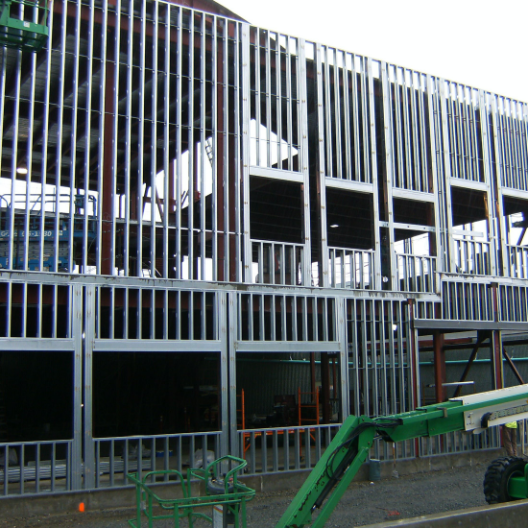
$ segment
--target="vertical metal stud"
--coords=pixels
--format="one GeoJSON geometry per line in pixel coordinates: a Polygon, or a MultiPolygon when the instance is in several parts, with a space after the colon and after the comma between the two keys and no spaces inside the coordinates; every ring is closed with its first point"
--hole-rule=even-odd
{"type": "MultiPolygon", "coordinates": [[[[241,243],[243,250],[243,272],[242,281],[251,283],[252,265],[252,259],[250,233],[250,195],[249,191],[250,179],[249,169],[250,161],[250,140],[250,106],[249,102],[250,92],[250,32],[252,28],[246,24],[240,24],[242,56],[242,80],[241,85],[243,102],[242,107],[242,154],[243,158],[242,183],[243,202],[241,207],[242,215],[242,224],[238,226],[237,232],[243,229],[241,243]]],[[[257,103],[256,110],[257,119],[256,124],[257,133],[256,162],[259,166],[260,146],[259,138],[260,118],[260,76],[259,31],[256,29],[255,44],[256,92],[257,103]]]]}
{"type": "Polygon", "coordinates": [[[93,399],[93,351],[95,336],[96,292],[95,287],[91,285],[85,287],[85,311],[84,326],[85,332],[83,362],[83,393],[82,397],[83,405],[82,411],[83,435],[84,486],[84,489],[93,489],[95,486],[95,468],[92,415],[93,411],[92,403],[93,399]]]}
{"type": "Polygon", "coordinates": [[[171,176],[176,182],[175,211],[175,252],[174,256],[175,278],[179,279],[183,278],[182,230],[182,197],[183,193],[182,188],[183,171],[182,164],[182,131],[183,127],[182,116],[182,104],[183,80],[182,67],[183,57],[182,48],[183,32],[182,8],[177,8],[177,13],[176,76],[176,114],[175,118],[176,128],[176,161],[171,176]]]}
{"type": "Polygon", "coordinates": [[[374,289],[378,290],[382,290],[381,263],[381,254],[379,222],[378,171],[377,160],[376,137],[374,88],[374,84],[371,59],[363,59],[363,65],[362,78],[367,76],[366,82],[362,82],[362,99],[364,103],[363,112],[364,128],[363,126],[364,139],[363,144],[365,149],[370,148],[367,155],[365,152],[365,167],[368,167],[367,159],[370,155],[370,164],[372,168],[370,175],[371,181],[373,185],[373,218],[375,263],[374,289]],[[365,96],[367,82],[368,84],[368,100],[365,96]],[[366,117],[368,114],[368,121],[366,117]]]}
{"type": "MultiPolygon", "coordinates": [[[[387,125],[390,121],[390,111],[389,102],[390,96],[387,66],[383,61],[380,65],[380,73],[383,102],[383,115],[385,146],[385,165],[386,169],[385,194],[385,206],[388,220],[389,232],[390,262],[391,275],[389,284],[391,290],[396,290],[400,288],[397,282],[397,269],[398,265],[395,254],[394,242],[395,238],[394,227],[393,199],[392,194],[393,183],[394,179],[392,171],[392,155],[390,129],[387,125]]],[[[406,87],[404,97],[406,116],[408,109],[406,91],[406,87]]],[[[407,148],[411,148],[411,142],[407,132],[406,137],[407,148]]],[[[410,163],[407,167],[412,171],[410,163]]],[[[372,72],[372,65],[369,70],[372,72]]]]}
{"type": "Polygon", "coordinates": [[[170,148],[170,83],[171,71],[170,67],[171,63],[171,5],[166,3],[164,21],[162,22],[165,34],[165,40],[161,43],[163,47],[163,52],[165,61],[163,66],[164,70],[162,73],[164,78],[163,87],[163,141],[164,149],[162,163],[163,161],[163,217],[161,218],[162,228],[162,268],[159,272],[163,278],[168,278],[170,265],[169,256],[169,217],[172,212],[171,205],[172,196],[170,196],[169,187],[169,181],[172,176],[171,171],[170,157],[172,154],[170,148]]]}
{"type": "MultiPolygon", "coordinates": [[[[329,287],[330,283],[328,264],[328,241],[327,237],[328,229],[327,222],[326,193],[326,189],[325,136],[324,131],[325,127],[324,114],[325,95],[328,88],[328,79],[324,84],[323,79],[322,45],[315,44],[316,74],[317,106],[318,124],[318,162],[317,166],[318,194],[319,202],[318,206],[321,213],[320,219],[321,225],[321,250],[320,248],[321,259],[318,277],[320,287],[329,287]]],[[[312,275],[310,271],[310,275],[306,276],[305,281],[312,275]]]]}
{"type": "MultiPolygon", "coordinates": [[[[306,67],[305,42],[303,38],[298,41],[298,66],[297,70],[298,84],[298,91],[300,102],[300,112],[298,112],[300,145],[299,144],[300,152],[299,160],[300,166],[300,171],[303,176],[303,187],[302,191],[304,228],[303,229],[304,256],[303,285],[309,285],[311,282],[311,238],[310,215],[310,182],[308,154],[308,117],[307,104],[308,98],[307,93],[306,78],[307,72],[306,67]]],[[[326,259],[325,254],[322,259],[326,259]]]]}
{"type": "Polygon", "coordinates": [[[83,350],[83,333],[82,324],[83,300],[82,296],[83,292],[83,287],[78,283],[68,287],[70,291],[71,296],[70,300],[72,309],[71,317],[72,335],[74,341],[73,360],[73,392],[72,396],[73,402],[73,435],[72,458],[72,489],[76,490],[80,490],[82,486],[82,470],[81,465],[83,432],[82,428],[83,410],[83,382],[82,378],[83,350]]]}
{"type": "Polygon", "coordinates": [[[450,184],[451,172],[451,166],[449,140],[450,133],[448,129],[447,108],[447,104],[452,105],[452,102],[446,90],[446,82],[439,78],[437,82],[440,86],[440,90],[437,89],[437,95],[440,105],[440,115],[441,121],[438,126],[441,126],[444,142],[443,148],[444,154],[444,173],[438,176],[442,178],[442,183],[444,190],[445,209],[442,213],[446,221],[447,243],[447,255],[449,266],[445,271],[449,271],[453,272],[456,268],[455,259],[455,250],[453,240],[453,233],[451,201],[451,188],[450,184]]]}
{"type": "Polygon", "coordinates": [[[229,409],[227,413],[222,416],[227,416],[229,432],[229,453],[234,456],[239,456],[240,453],[239,448],[237,427],[236,376],[236,346],[235,342],[238,332],[236,327],[237,317],[237,302],[240,298],[239,294],[232,292],[223,295],[227,299],[228,307],[228,321],[229,329],[227,339],[228,339],[227,356],[228,365],[227,365],[229,388],[228,398],[229,404],[229,409]]]}
{"type": "Polygon", "coordinates": [[[199,91],[200,95],[199,106],[200,110],[199,119],[200,154],[198,159],[199,165],[200,197],[200,214],[199,237],[200,242],[199,253],[200,262],[199,271],[199,279],[205,280],[206,253],[205,206],[206,201],[205,190],[205,170],[206,154],[205,149],[206,137],[205,133],[206,123],[206,87],[207,83],[206,74],[206,20],[208,17],[205,13],[201,15],[200,38],[200,73],[199,71],[200,79],[199,91]]]}

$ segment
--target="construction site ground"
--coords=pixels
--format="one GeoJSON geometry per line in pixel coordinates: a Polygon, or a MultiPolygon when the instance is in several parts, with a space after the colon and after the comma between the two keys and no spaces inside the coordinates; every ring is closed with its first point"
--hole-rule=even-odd
{"type": "MultiPolygon", "coordinates": [[[[368,481],[354,482],[350,486],[327,523],[326,527],[343,528],[368,525],[388,521],[393,521],[425,515],[477,507],[486,505],[483,493],[483,481],[487,463],[483,462],[470,466],[458,467],[437,471],[426,471],[400,476],[395,473],[389,477],[373,483],[368,481]]],[[[44,514],[0,520],[0,528],[71,528],[75,527],[90,528],[120,528],[128,526],[126,520],[134,516],[134,510],[122,509],[76,512],[63,515],[57,514],[44,514]]],[[[294,497],[297,489],[289,489],[288,491],[258,492],[254,500],[248,504],[248,528],[270,528],[276,524],[294,497]]],[[[160,528],[174,526],[173,522],[163,521],[154,525],[160,528]]],[[[201,520],[196,526],[211,526],[201,520]]],[[[182,526],[187,526],[187,521],[182,521],[182,526]]],[[[135,494],[131,488],[130,495],[135,494]]]]}

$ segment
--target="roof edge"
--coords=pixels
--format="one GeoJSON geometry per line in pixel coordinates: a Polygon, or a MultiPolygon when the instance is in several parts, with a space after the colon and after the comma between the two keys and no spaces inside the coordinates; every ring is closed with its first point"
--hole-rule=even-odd
{"type": "Polygon", "coordinates": [[[199,10],[213,14],[220,15],[229,18],[244,22],[248,22],[247,20],[213,0],[169,0],[171,3],[190,8],[199,10]]]}

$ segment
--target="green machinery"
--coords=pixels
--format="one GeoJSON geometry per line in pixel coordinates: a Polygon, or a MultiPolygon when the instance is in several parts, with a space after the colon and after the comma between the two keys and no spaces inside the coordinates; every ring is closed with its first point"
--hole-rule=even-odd
{"type": "MultiPolygon", "coordinates": [[[[481,432],[489,427],[528,418],[528,384],[515,387],[455,398],[443,403],[418,408],[414,411],[385,417],[375,418],[350,416],[344,423],[280,520],[275,528],[302,528],[307,526],[322,528],[366,458],[376,437],[380,437],[387,441],[394,442],[434,436],[449,432],[464,431],[470,434],[481,432]]],[[[528,460],[520,457],[502,457],[491,464],[486,474],[484,485],[486,500],[490,503],[504,502],[517,499],[528,498],[528,460]]],[[[210,467],[215,478],[219,464],[214,462],[210,467]]],[[[230,494],[227,487],[220,501],[230,494]]],[[[208,478],[208,469],[199,478],[208,478]]],[[[243,461],[237,459],[240,464],[236,469],[240,471],[243,461]]],[[[244,515],[240,519],[245,528],[244,515]]],[[[138,518],[140,513],[138,496],[138,518]]],[[[243,500],[252,498],[248,494],[243,500]]],[[[227,476],[233,477],[233,470],[227,476]]],[[[228,526],[225,522],[221,526],[228,526]]]]}
{"type": "Polygon", "coordinates": [[[47,23],[49,11],[48,4],[48,0],[0,0],[0,47],[4,46],[10,48],[37,52],[41,50],[48,39],[49,31],[47,23]]]}
{"type": "MultiPolygon", "coordinates": [[[[308,525],[314,528],[323,526],[361,466],[365,461],[376,436],[381,436],[384,440],[394,442],[438,435],[456,431],[465,431],[469,433],[479,433],[487,428],[528,417],[528,385],[524,385],[451,399],[447,402],[418,408],[414,411],[376,419],[350,416],[344,423],[318,463],[307,479],[275,528],[300,528],[308,525]],[[315,510],[319,510],[318,516],[312,518],[315,510]]],[[[487,472],[484,485],[487,502],[501,502],[528,497],[528,472],[525,458],[503,457],[492,464],[487,472]]]]}
{"type": "Polygon", "coordinates": [[[246,526],[246,502],[254,497],[255,491],[238,481],[238,474],[248,465],[245,460],[228,455],[209,463],[206,468],[188,468],[186,477],[178,470],[149,471],[141,477],[136,473],[126,476],[136,487],[136,518],[129,520],[128,524],[133,528],[142,528],[142,517],[146,517],[148,527],[152,528],[155,521],[173,521],[175,528],[179,528],[181,519],[187,519],[189,528],[193,528],[195,520],[204,519],[215,525],[246,526]],[[161,493],[156,493],[151,485],[159,479],[166,479],[181,484],[181,498],[163,497],[161,493]],[[196,489],[201,483],[206,493],[193,493],[193,482],[196,489]],[[212,508],[213,516],[203,512],[206,507],[212,508]]]}

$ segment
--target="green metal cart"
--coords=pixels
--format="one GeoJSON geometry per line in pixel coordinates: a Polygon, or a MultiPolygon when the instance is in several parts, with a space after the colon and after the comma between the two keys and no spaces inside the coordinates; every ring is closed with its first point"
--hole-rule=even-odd
{"type": "Polygon", "coordinates": [[[246,528],[246,502],[254,497],[255,491],[238,481],[238,474],[248,465],[245,460],[228,455],[220,458],[211,463],[204,469],[188,468],[185,478],[179,470],[170,470],[150,471],[141,478],[138,473],[128,474],[127,478],[136,485],[136,517],[127,522],[133,528],[141,528],[142,518],[146,518],[148,522],[148,528],[153,528],[155,521],[169,519],[173,520],[175,528],[180,528],[180,519],[187,518],[189,528],[193,528],[195,519],[205,519],[213,524],[213,516],[205,512],[206,508],[215,508],[223,510],[221,515],[232,518],[233,526],[246,528]],[[156,493],[156,482],[167,481],[181,484],[182,498],[163,498],[156,493]],[[192,483],[202,483],[205,490],[205,495],[192,495],[192,483]]]}

